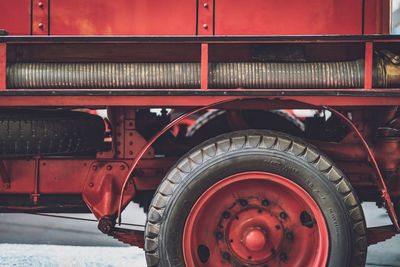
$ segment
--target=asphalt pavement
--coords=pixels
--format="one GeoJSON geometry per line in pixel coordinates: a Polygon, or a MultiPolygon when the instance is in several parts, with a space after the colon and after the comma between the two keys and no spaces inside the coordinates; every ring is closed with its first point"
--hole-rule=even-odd
{"type": "MultiPolygon", "coordinates": [[[[22,214],[0,214],[0,266],[4,267],[13,266],[21,267],[30,266],[57,267],[76,267],[80,266],[91,267],[107,266],[112,267],[145,267],[145,262],[143,250],[125,245],[99,232],[96,222],[82,221],[22,214]]],[[[387,241],[368,247],[367,267],[379,267],[386,266],[400,267],[400,234],[387,241]]],[[[374,203],[364,203],[363,205],[368,227],[391,224],[385,210],[376,208],[374,203]]],[[[145,225],[145,214],[136,205],[130,205],[123,214],[123,222],[134,224],[145,225]]],[[[57,214],[63,216],[73,216],[91,220],[95,220],[91,214],[57,214]]]]}

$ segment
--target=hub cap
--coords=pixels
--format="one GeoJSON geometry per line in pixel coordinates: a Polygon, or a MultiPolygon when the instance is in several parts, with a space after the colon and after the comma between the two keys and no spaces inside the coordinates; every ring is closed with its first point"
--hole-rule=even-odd
{"type": "Polygon", "coordinates": [[[323,215],[318,206],[308,193],[298,185],[290,180],[276,174],[261,172],[248,172],[237,174],[223,179],[212,186],[202,194],[190,211],[185,226],[183,237],[183,252],[186,266],[275,266],[281,264],[288,266],[325,266],[328,256],[329,238],[323,215]]]}

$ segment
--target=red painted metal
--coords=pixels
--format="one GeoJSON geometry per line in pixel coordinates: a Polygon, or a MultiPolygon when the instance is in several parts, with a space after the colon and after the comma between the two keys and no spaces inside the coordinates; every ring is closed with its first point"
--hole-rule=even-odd
{"type": "Polygon", "coordinates": [[[51,16],[50,21],[50,34],[53,35],[196,35],[196,0],[176,1],[168,1],[158,0],[150,1],[132,0],[128,1],[124,0],[116,0],[112,1],[104,0],[91,0],[87,1],[73,0],[68,1],[52,1],[50,9],[51,16]]]}
{"type": "Polygon", "coordinates": [[[42,194],[52,194],[56,193],[61,194],[81,194],[83,191],[85,183],[84,183],[89,171],[90,166],[94,160],[82,159],[64,159],[60,160],[48,159],[41,159],[39,163],[39,180],[38,191],[42,194]]]}
{"type": "MultiPolygon", "coordinates": [[[[146,141],[141,134],[137,132],[136,125],[136,108],[120,107],[115,108],[109,108],[109,115],[112,126],[115,132],[114,138],[113,139],[114,157],[119,158],[134,158],[142,147],[146,144],[146,141]]],[[[151,158],[154,154],[154,150],[150,148],[144,156],[146,158],[151,158]]]]}
{"type": "Polygon", "coordinates": [[[330,107],[324,107],[335,114],[345,121],[352,130],[356,133],[366,150],[375,168],[378,177],[377,181],[377,185],[381,193],[381,195],[386,204],[386,208],[388,212],[390,218],[397,232],[400,232],[400,227],[398,222],[398,218],[394,209],[393,203],[387,189],[386,184],[384,180],[374,155],[368,144],[360,132],[351,120],[335,109],[330,107]]]}
{"type": "Polygon", "coordinates": [[[242,99],[237,98],[232,100],[226,100],[218,102],[215,102],[209,105],[197,108],[189,112],[183,114],[171,122],[166,126],[162,130],[152,137],[136,156],[132,164],[130,165],[128,173],[125,178],[122,188],[121,188],[119,205],[118,212],[118,223],[121,224],[121,214],[123,206],[124,192],[126,186],[130,178],[138,163],[146,152],[157,139],[163,134],[167,131],[172,128],[184,119],[196,113],[207,109],[214,108],[219,105],[229,102],[237,101],[242,99]]]}
{"type": "Polygon", "coordinates": [[[0,21],[0,29],[4,29],[11,35],[29,35],[31,31],[31,0],[19,0],[17,1],[0,1],[0,8],[1,12],[0,21]]]}
{"type": "Polygon", "coordinates": [[[35,35],[48,35],[49,33],[49,0],[32,0],[32,34],[35,35]]]}
{"type": "Polygon", "coordinates": [[[99,219],[105,216],[111,216],[117,213],[119,201],[119,192],[123,189],[126,196],[125,200],[122,205],[126,205],[130,202],[134,195],[136,190],[131,179],[122,188],[121,186],[128,171],[128,166],[125,162],[119,161],[100,161],[98,162],[93,162],[90,169],[82,194],[83,199],[98,220],[99,219]]]}
{"type": "Polygon", "coordinates": [[[208,44],[206,43],[202,44],[201,45],[201,89],[205,90],[208,89],[208,60],[209,62],[208,55],[208,44]]]}
{"type": "Polygon", "coordinates": [[[5,194],[11,193],[14,194],[30,194],[34,193],[34,182],[35,160],[27,159],[3,159],[4,167],[7,171],[7,173],[10,179],[10,188],[0,187],[0,193],[5,194]],[[21,166],[25,166],[22,169],[21,166]]]}
{"type": "MultiPolygon", "coordinates": [[[[0,106],[6,107],[19,106],[84,106],[89,107],[122,106],[151,107],[158,107],[162,106],[175,107],[190,107],[211,105],[216,102],[238,99],[234,96],[201,96],[200,94],[195,96],[104,96],[94,96],[90,95],[84,96],[54,96],[50,95],[42,96],[0,96],[0,106]]],[[[292,100],[316,106],[322,106],[328,104],[335,106],[394,106],[400,104],[400,97],[389,97],[383,96],[379,97],[373,96],[317,96],[313,95],[295,96],[287,96],[283,95],[272,97],[262,96],[241,96],[242,99],[257,99],[276,100],[292,100]]],[[[279,90],[260,90],[263,91],[277,92],[279,90]]],[[[301,90],[301,92],[309,92],[312,90],[301,90]]],[[[290,108],[292,107],[283,105],[283,108],[290,108]]],[[[198,90],[192,92],[201,93],[202,91],[198,90]]],[[[387,90],[375,90],[382,92],[387,90]]],[[[206,91],[214,91],[210,89],[206,91]]],[[[354,90],[346,90],[349,92],[354,90]]],[[[330,90],[324,90],[327,92],[330,90]]]]}
{"type": "Polygon", "coordinates": [[[213,35],[214,25],[214,13],[213,15],[214,10],[214,6],[215,0],[199,0],[198,3],[198,16],[197,20],[198,20],[197,24],[198,24],[197,34],[200,35],[213,35]]]}
{"type": "Polygon", "coordinates": [[[6,88],[6,54],[7,44],[5,43],[0,43],[0,90],[5,90],[6,88]]]}
{"type": "Polygon", "coordinates": [[[2,186],[4,189],[10,189],[10,177],[7,170],[3,160],[0,160],[0,174],[1,178],[2,186]]]}
{"type": "Polygon", "coordinates": [[[239,0],[215,0],[215,35],[305,35],[328,34],[362,34],[362,0],[357,0],[349,1],[345,0],[325,1],[316,0],[300,1],[296,0],[278,1],[274,1],[254,0],[250,3],[239,0]]]}
{"type": "Polygon", "coordinates": [[[373,43],[371,42],[366,42],[365,45],[365,73],[364,88],[367,89],[371,89],[372,87],[372,81],[373,61],[373,43]]]}
{"type": "Polygon", "coordinates": [[[372,0],[364,0],[364,30],[363,34],[389,34],[391,31],[390,27],[391,25],[391,10],[390,8],[391,4],[391,0],[378,0],[380,1],[372,0]]]}
{"type": "Polygon", "coordinates": [[[325,266],[328,258],[329,244],[329,237],[323,214],[318,206],[308,193],[298,185],[290,180],[276,174],[260,172],[246,172],[230,176],[221,180],[206,190],[199,198],[191,210],[187,218],[183,235],[183,252],[186,266],[238,266],[252,264],[274,266],[283,261],[289,266],[325,266]],[[303,211],[307,211],[316,222],[312,228],[303,227],[298,219],[303,211]],[[197,252],[200,245],[206,246],[209,250],[210,257],[206,263],[201,263],[197,252]]]}

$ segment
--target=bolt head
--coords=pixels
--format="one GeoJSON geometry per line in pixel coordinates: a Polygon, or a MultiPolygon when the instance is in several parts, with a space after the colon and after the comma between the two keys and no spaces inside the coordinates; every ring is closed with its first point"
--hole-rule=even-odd
{"type": "Polygon", "coordinates": [[[208,28],[208,24],[203,24],[203,28],[206,29],[208,28]]]}
{"type": "Polygon", "coordinates": [[[41,30],[42,29],[44,28],[44,24],[43,23],[39,23],[38,26],[41,30]]]}
{"type": "Polygon", "coordinates": [[[242,200],[239,200],[240,205],[243,206],[247,206],[248,205],[248,201],[244,199],[240,199],[242,200]]]}
{"type": "Polygon", "coordinates": [[[91,182],[90,184],[89,182],[89,187],[93,187],[94,185],[95,184],[91,182]]]}
{"type": "Polygon", "coordinates": [[[205,3],[203,4],[204,8],[208,8],[208,3],[205,3]]]}
{"type": "Polygon", "coordinates": [[[226,211],[224,212],[223,212],[222,216],[224,216],[222,217],[226,219],[230,217],[230,213],[226,211]]]}
{"type": "Polygon", "coordinates": [[[268,199],[263,199],[261,202],[262,205],[264,206],[268,206],[269,204],[269,203],[268,199]]]}

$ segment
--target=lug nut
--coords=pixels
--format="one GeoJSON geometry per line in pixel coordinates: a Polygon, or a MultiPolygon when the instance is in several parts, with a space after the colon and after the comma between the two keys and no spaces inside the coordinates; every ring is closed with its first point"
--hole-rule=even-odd
{"type": "Polygon", "coordinates": [[[239,200],[240,205],[243,206],[247,206],[248,205],[248,201],[244,199],[240,199],[242,200],[239,200]]]}
{"type": "Polygon", "coordinates": [[[223,212],[222,216],[224,216],[222,217],[226,219],[230,217],[230,213],[226,211],[224,212],[223,212]]]}
{"type": "Polygon", "coordinates": [[[261,203],[263,206],[268,206],[269,204],[269,203],[268,199],[263,199],[261,203]]]}

